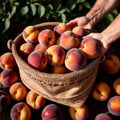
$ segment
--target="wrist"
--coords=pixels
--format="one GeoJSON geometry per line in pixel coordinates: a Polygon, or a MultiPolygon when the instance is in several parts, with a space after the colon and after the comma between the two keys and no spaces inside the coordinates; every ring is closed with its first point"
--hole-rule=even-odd
{"type": "Polygon", "coordinates": [[[112,41],[110,36],[107,34],[106,36],[106,33],[104,31],[100,33],[101,35],[101,41],[105,49],[108,50],[112,42],[110,41],[112,41]]]}

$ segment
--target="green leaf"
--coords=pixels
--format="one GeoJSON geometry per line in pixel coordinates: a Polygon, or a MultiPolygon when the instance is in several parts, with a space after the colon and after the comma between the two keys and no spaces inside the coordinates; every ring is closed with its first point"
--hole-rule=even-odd
{"type": "Polygon", "coordinates": [[[12,10],[10,14],[10,19],[16,12],[16,6],[14,6],[13,5],[12,10]]]}
{"type": "Polygon", "coordinates": [[[4,24],[4,30],[3,33],[4,31],[5,33],[6,29],[7,31],[10,26],[10,21],[7,17],[4,24]]]}
{"type": "Polygon", "coordinates": [[[43,5],[39,5],[38,9],[38,13],[41,18],[45,13],[45,7],[43,5]]]}
{"type": "Polygon", "coordinates": [[[90,3],[88,2],[84,2],[82,3],[85,7],[86,8],[90,9],[91,7],[90,3]]]}
{"type": "Polygon", "coordinates": [[[87,1],[85,0],[77,0],[77,3],[81,3],[87,1]]]}
{"type": "Polygon", "coordinates": [[[27,14],[29,10],[28,6],[23,6],[20,11],[22,16],[27,14]]]}
{"type": "Polygon", "coordinates": [[[30,4],[31,9],[33,17],[36,13],[36,8],[35,4],[30,4]]]}
{"type": "Polygon", "coordinates": [[[112,14],[108,14],[107,17],[108,21],[111,22],[114,20],[114,16],[112,14]]]}
{"type": "Polygon", "coordinates": [[[66,15],[65,14],[61,14],[61,16],[62,22],[66,22],[66,15]]]}

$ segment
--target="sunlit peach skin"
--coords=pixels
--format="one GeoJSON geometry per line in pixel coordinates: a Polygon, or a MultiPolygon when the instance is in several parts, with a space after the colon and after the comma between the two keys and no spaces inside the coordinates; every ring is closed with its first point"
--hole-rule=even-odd
{"type": "Polygon", "coordinates": [[[26,42],[34,43],[38,42],[38,38],[39,30],[33,26],[28,26],[23,30],[22,34],[23,38],[26,42]]]}

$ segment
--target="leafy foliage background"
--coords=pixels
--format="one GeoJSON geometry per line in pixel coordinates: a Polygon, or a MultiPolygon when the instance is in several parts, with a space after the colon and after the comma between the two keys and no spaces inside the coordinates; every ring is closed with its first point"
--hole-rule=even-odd
{"type": "MultiPolygon", "coordinates": [[[[95,2],[95,0],[65,0],[67,1],[63,0],[2,0],[4,1],[0,2],[0,47],[1,45],[4,49],[6,47],[6,43],[8,40],[9,39],[14,39],[26,26],[31,25],[38,24],[44,22],[51,22],[55,21],[60,22],[68,22],[68,21],[77,17],[85,15],[91,8],[95,2]]],[[[114,11],[107,16],[96,26],[94,30],[96,31],[100,31],[104,29],[107,25],[111,23],[115,16],[118,14],[119,10],[117,9],[114,10],[114,11]]]]}

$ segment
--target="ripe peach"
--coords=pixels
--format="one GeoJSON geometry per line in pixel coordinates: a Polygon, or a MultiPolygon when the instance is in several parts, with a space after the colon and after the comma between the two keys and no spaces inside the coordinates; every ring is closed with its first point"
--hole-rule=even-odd
{"type": "Polygon", "coordinates": [[[69,28],[65,23],[59,23],[58,25],[54,27],[54,29],[55,33],[59,36],[64,32],[68,30],[70,30],[70,26],[69,28]]]}
{"type": "Polygon", "coordinates": [[[3,69],[13,69],[16,65],[16,64],[13,54],[11,52],[7,52],[3,54],[2,54],[0,58],[0,67],[3,69]]]}
{"type": "Polygon", "coordinates": [[[104,113],[99,113],[101,114],[96,115],[95,120],[112,120],[110,116],[104,113]]]}
{"type": "Polygon", "coordinates": [[[48,59],[48,63],[53,66],[59,66],[63,64],[64,63],[65,55],[65,51],[61,46],[57,45],[53,45],[49,47],[48,47],[46,51],[46,54],[48,59]]]}
{"type": "Polygon", "coordinates": [[[45,53],[47,48],[43,46],[39,43],[35,46],[35,50],[38,51],[40,51],[44,53],[45,53]]]}
{"type": "Polygon", "coordinates": [[[60,47],[61,45],[64,49],[69,50],[69,49],[79,47],[80,43],[80,41],[77,35],[72,32],[73,31],[67,30],[69,31],[65,31],[65,32],[61,34],[60,39],[60,47]]]}
{"type": "Polygon", "coordinates": [[[39,95],[36,93],[30,90],[27,94],[26,99],[26,103],[32,107],[34,109],[41,109],[45,106],[46,102],[46,99],[40,95],[39,95]]]}
{"type": "Polygon", "coordinates": [[[33,44],[28,42],[21,44],[19,50],[20,55],[24,58],[26,59],[28,56],[34,49],[35,48],[33,44]]]}
{"type": "Polygon", "coordinates": [[[16,72],[12,69],[7,69],[3,70],[0,74],[0,82],[4,85],[2,86],[9,87],[14,83],[18,81],[18,76],[16,72]]]}
{"type": "Polygon", "coordinates": [[[115,91],[119,96],[120,94],[120,77],[116,79],[115,79],[113,83],[113,87],[115,91]]]}
{"type": "Polygon", "coordinates": [[[62,111],[58,105],[56,104],[50,104],[46,106],[42,111],[41,115],[43,120],[63,120],[62,117],[63,117],[62,112],[62,111]]]}
{"type": "Polygon", "coordinates": [[[70,72],[65,66],[64,64],[60,66],[51,66],[51,73],[58,74],[64,74],[70,72]]]}
{"type": "Polygon", "coordinates": [[[120,96],[114,96],[110,98],[107,104],[107,107],[110,113],[116,116],[120,116],[120,96]]]}
{"type": "Polygon", "coordinates": [[[108,54],[103,62],[103,68],[106,72],[110,74],[114,74],[118,73],[118,72],[120,69],[120,62],[119,58],[115,55],[113,54],[109,54],[109,56],[108,54]]]}
{"type": "Polygon", "coordinates": [[[88,116],[88,109],[86,105],[84,103],[84,105],[78,108],[69,107],[69,113],[72,119],[75,120],[86,120],[88,116]]]}
{"type": "Polygon", "coordinates": [[[66,54],[65,60],[65,64],[66,68],[70,70],[70,71],[74,71],[79,70],[84,67],[87,63],[87,59],[83,52],[82,52],[77,48],[73,48],[69,50],[68,50],[66,54]]]}
{"type": "Polygon", "coordinates": [[[11,99],[9,94],[7,94],[9,93],[2,90],[0,90],[0,113],[4,111],[6,109],[10,107],[11,99]]]}
{"type": "Polygon", "coordinates": [[[10,114],[11,120],[30,120],[31,116],[31,111],[29,107],[26,103],[22,102],[19,102],[14,105],[13,106],[10,112],[10,114]]]}
{"type": "Polygon", "coordinates": [[[72,30],[72,32],[79,36],[80,39],[82,39],[82,38],[85,34],[85,30],[81,27],[79,26],[75,26],[72,30]]]}
{"type": "Polygon", "coordinates": [[[22,33],[23,37],[23,39],[27,42],[34,43],[38,42],[38,38],[39,30],[33,26],[27,26],[23,31],[22,33]]]}
{"type": "Polygon", "coordinates": [[[93,59],[100,56],[101,50],[101,46],[98,40],[97,40],[93,38],[86,38],[88,39],[84,39],[82,40],[80,45],[79,48],[81,50],[85,53],[88,59],[93,59]]]}
{"type": "Polygon", "coordinates": [[[30,53],[28,57],[28,63],[33,67],[40,70],[44,69],[46,67],[48,59],[47,61],[47,57],[43,52],[39,51],[34,51],[30,53]]]}
{"type": "Polygon", "coordinates": [[[108,84],[105,82],[101,81],[97,83],[96,83],[92,91],[92,95],[94,99],[99,101],[103,101],[107,100],[110,96],[110,88],[108,84]]]}
{"type": "Polygon", "coordinates": [[[38,40],[41,45],[45,47],[48,47],[55,44],[56,37],[55,36],[55,32],[53,30],[49,29],[45,29],[41,31],[40,32],[38,36],[38,40]]]}
{"type": "Polygon", "coordinates": [[[13,100],[17,101],[21,101],[22,100],[26,97],[27,93],[27,90],[25,86],[20,82],[17,82],[13,84],[10,86],[9,92],[13,100]]]}

